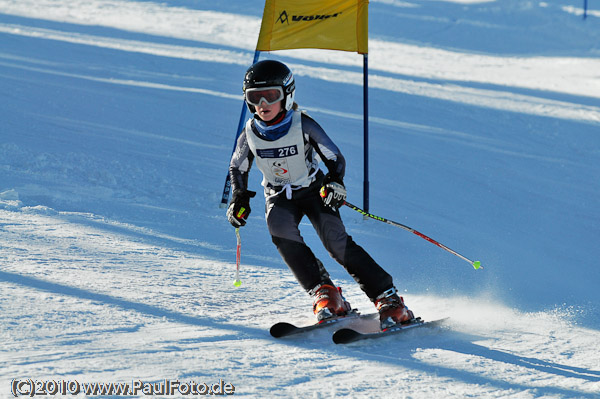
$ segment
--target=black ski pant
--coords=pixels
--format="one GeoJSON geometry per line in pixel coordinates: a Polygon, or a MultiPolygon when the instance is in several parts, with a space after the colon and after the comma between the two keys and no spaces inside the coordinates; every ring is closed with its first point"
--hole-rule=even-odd
{"type": "Polygon", "coordinates": [[[266,208],[266,222],[273,241],[283,259],[304,289],[309,291],[321,283],[330,283],[328,275],[309,247],[305,244],[298,227],[302,218],[305,214],[312,224],[324,246],[331,256],[345,268],[372,301],[383,292],[393,287],[392,277],[375,262],[372,257],[347,234],[338,210],[334,210],[324,205],[319,195],[319,185],[314,184],[310,187],[294,191],[291,199],[286,198],[285,192],[267,199],[266,208]]]}

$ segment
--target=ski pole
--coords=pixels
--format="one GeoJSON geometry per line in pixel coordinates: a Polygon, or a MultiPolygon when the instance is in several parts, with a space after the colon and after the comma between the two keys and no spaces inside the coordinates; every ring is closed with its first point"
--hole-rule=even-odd
{"type": "Polygon", "coordinates": [[[234,286],[239,287],[241,286],[241,281],[239,275],[240,264],[241,258],[241,240],[239,232],[239,228],[236,228],[235,231],[237,241],[236,254],[236,273],[234,282],[234,286]]]}
{"type": "Polygon", "coordinates": [[[429,237],[412,228],[402,224],[371,214],[352,204],[348,202],[344,202],[343,204],[367,217],[392,225],[401,228],[414,234],[445,250],[469,263],[476,269],[483,269],[480,261],[473,261],[460,254],[444,245],[429,237]]]}

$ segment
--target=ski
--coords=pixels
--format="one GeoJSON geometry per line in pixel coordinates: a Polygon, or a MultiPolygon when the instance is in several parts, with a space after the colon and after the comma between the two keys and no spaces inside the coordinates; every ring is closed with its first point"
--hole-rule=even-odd
{"type": "Polygon", "coordinates": [[[343,328],[335,332],[332,337],[334,343],[339,344],[345,344],[357,341],[368,339],[380,338],[401,333],[415,328],[426,327],[431,327],[438,326],[447,320],[448,318],[430,321],[424,321],[420,318],[417,318],[407,323],[396,325],[382,331],[367,333],[362,333],[350,328],[343,328]]]}
{"type": "Polygon", "coordinates": [[[379,315],[375,313],[361,314],[354,308],[349,314],[342,316],[331,318],[306,326],[297,326],[288,322],[279,322],[273,325],[270,329],[270,333],[273,337],[278,338],[308,332],[342,322],[352,320],[370,318],[374,318],[379,315]]]}

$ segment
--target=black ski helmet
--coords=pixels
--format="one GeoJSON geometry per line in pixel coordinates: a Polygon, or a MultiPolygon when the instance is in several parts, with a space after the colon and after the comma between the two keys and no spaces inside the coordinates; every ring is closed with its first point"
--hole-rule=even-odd
{"type": "MultiPolygon", "coordinates": [[[[244,95],[247,90],[245,89],[277,86],[282,88],[284,95],[284,104],[283,108],[286,112],[291,109],[294,103],[295,85],[295,81],[291,70],[284,64],[278,61],[272,60],[263,60],[254,64],[247,70],[244,78],[243,87],[244,95]]],[[[255,107],[247,103],[251,112],[255,112],[255,107]]]]}

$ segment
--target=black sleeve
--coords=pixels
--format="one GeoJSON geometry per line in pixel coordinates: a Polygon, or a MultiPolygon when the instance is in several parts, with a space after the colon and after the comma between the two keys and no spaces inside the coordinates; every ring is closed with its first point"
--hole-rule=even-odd
{"type": "Polygon", "coordinates": [[[248,175],[255,155],[250,151],[246,136],[245,128],[238,138],[235,149],[230,160],[229,171],[232,192],[239,190],[247,191],[248,179],[248,175]]]}

